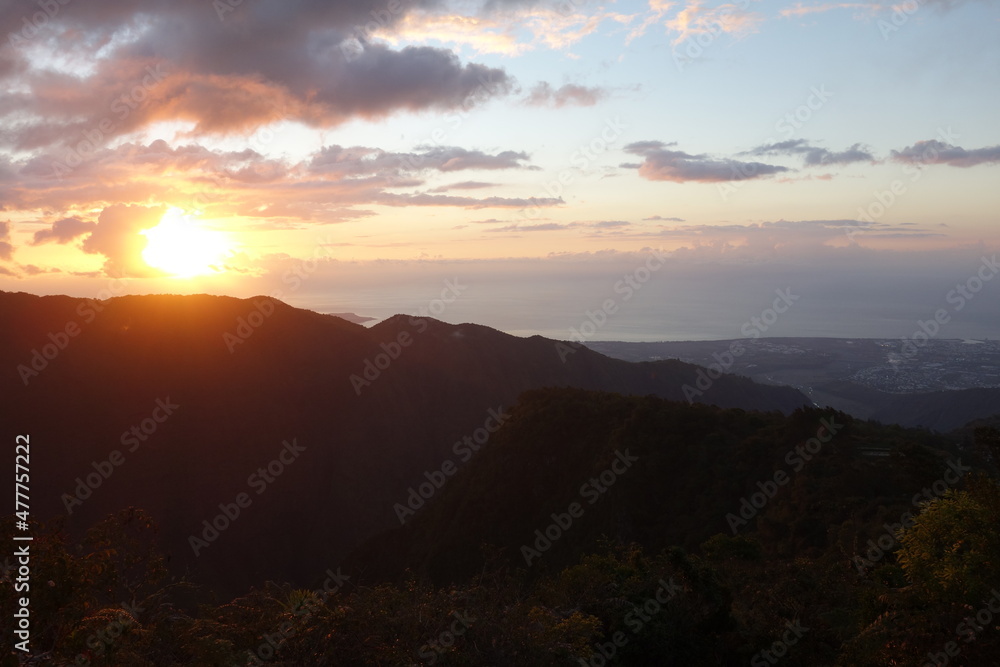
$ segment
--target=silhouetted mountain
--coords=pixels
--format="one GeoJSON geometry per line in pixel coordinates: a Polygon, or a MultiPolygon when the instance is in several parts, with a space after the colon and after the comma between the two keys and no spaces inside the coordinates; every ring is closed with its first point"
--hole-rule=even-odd
{"type": "Polygon", "coordinates": [[[939,435],[860,421],[830,409],[804,408],[786,416],[672,402],[652,397],[632,397],[565,389],[527,392],[496,439],[416,512],[406,511],[423,503],[418,496],[398,510],[407,523],[372,539],[348,559],[346,567],[373,580],[399,579],[407,569],[440,585],[473,577],[484,565],[483,555],[501,553],[503,562],[538,575],[557,572],[580,559],[605,537],[616,543],[637,543],[653,554],[671,545],[693,550],[714,534],[755,533],[774,557],[817,556],[832,549],[848,561],[857,552],[855,544],[837,544],[838,534],[830,531],[844,523],[851,538],[864,545],[865,529],[906,510],[914,492],[948,470],[943,451],[955,448],[939,435]],[[762,492],[769,496],[763,508],[743,508],[746,499],[762,492]],[[578,518],[568,509],[575,503],[579,506],[578,518]]]}
{"type": "Polygon", "coordinates": [[[221,590],[235,590],[270,577],[309,583],[365,538],[398,522],[392,506],[405,500],[409,488],[456,454],[459,440],[482,437],[517,396],[529,389],[566,386],[683,400],[685,383],[706,389],[697,399],[723,406],[788,413],[808,401],[794,389],[758,385],[745,378],[723,376],[713,381],[698,367],[674,361],[631,364],[539,337],[517,338],[476,324],[451,325],[424,318],[397,316],[368,329],[332,316],[296,309],[263,297],[245,300],[211,296],[128,296],[97,302],[63,296],[39,297],[21,293],[0,293],[0,382],[3,421],[13,433],[30,433],[32,445],[32,511],[36,516],[67,515],[70,531],[77,531],[129,504],[144,508],[162,525],[162,543],[174,567],[221,590]],[[216,538],[207,523],[222,527],[216,538]]]}
{"type": "Polygon", "coordinates": [[[940,391],[927,393],[887,396],[873,413],[872,418],[885,423],[900,424],[924,427],[941,432],[950,432],[974,421],[1000,415],[1000,388],[974,388],[954,391],[940,391]]]}

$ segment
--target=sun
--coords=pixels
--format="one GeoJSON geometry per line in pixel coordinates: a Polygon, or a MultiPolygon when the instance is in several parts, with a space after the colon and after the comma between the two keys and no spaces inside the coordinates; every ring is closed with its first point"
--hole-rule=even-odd
{"type": "Polygon", "coordinates": [[[220,272],[219,264],[231,248],[225,233],[205,229],[182,210],[172,207],[163,216],[157,226],[140,232],[147,238],[147,246],[142,252],[142,258],[149,266],[179,278],[185,278],[220,272]]]}

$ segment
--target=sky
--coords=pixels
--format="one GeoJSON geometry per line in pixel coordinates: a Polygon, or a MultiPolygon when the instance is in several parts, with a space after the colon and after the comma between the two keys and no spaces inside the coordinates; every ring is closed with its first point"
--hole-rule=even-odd
{"type": "Polygon", "coordinates": [[[1000,336],[1000,283],[994,258],[1000,247],[1000,85],[1000,3],[990,0],[819,2],[776,0],[618,2],[509,0],[279,0],[0,0],[0,290],[99,298],[150,293],[270,294],[295,306],[381,318],[400,312],[486,324],[512,333],[567,338],[589,321],[582,338],[632,340],[723,339],[748,335],[906,337],[937,314],[942,338],[1000,336]],[[781,293],[783,311],[763,328],[744,325],[776,308],[781,293]]]}

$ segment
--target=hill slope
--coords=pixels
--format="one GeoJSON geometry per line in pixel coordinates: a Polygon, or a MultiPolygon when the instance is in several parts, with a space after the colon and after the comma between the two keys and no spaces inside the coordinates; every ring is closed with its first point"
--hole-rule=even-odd
{"type": "Polygon", "coordinates": [[[471,577],[483,566],[482,544],[499,548],[505,562],[535,574],[558,571],[577,560],[605,536],[616,542],[636,542],[652,552],[674,545],[692,550],[714,534],[755,533],[781,556],[818,554],[836,546],[831,531],[847,521],[852,535],[864,534],[864,526],[907,509],[911,495],[947,470],[945,450],[957,451],[942,438],[923,432],[856,421],[841,412],[808,408],[787,416],[687,405],[650,397],[630,397],[565,389],[527,392],[495,441],[422,507],[418,497],[397,508],[406,524],[371,540],[348,560],[349,567],[374,579],[399,578],[407,568],[440,584],[471,577]],[[762,492],[770,496],[763,507],[745,507],[745,499],[763,500],[762,492]],[[863,454],[873,448],[884,448],[892,455],[874,458],[863,454]]]}
{"type": "MultiPolygon", "coordinates": [[[[0,292],[0,415],[10,437],[29,432],[32,443],[33,512],[38,518],[67,514],[70,531],[78,531],[124,505],[145,507],[162,526],[163,545],[176,567],[223,590],[243,589],[247,582],[271,577],[300,582],[311,581],[369,535],[397,523],[393,507],[428,470],[438,469],[461,438],[481,437],[523,390],[563,386],[683,399],[683,385],[698,382],[700,368],[676,361],[633,364],[608,358],[584,348],[571,350],[541,337],[521,339],[485,327],[398,316],[369,329],[335,317],[297,309],[262,297],[248,300],[209,296],[127,296],[100,302],[0,292]]],[[[715,380],[699,399],[726,407],[789,412],[807,401],[793,388],[759,386],[744,378],[724,376],[715,380]]]]}

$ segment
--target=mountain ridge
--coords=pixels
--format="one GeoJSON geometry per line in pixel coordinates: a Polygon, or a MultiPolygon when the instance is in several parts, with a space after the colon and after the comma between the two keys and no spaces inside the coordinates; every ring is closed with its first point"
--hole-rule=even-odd
{"type": "MultiPolygon", "coordinates": [[[[403,314],[370,328],[261,297],[246,299],[205,295],[143,295],[94,300],[0,292],[0,414],[15,432],[30,428],[37,448],[34,512],[41,517],[62,515],[74,532],[129,504],[145,508],[161,523],[164,545],[179,570],[229,590],[269,577],[305,583],[371,535],[397,522],[393,507],[409,486],[451,454],[453,444],[482,428],[492,411],[511,405],[524,390],[564,386],[683,400],[683,384],[697,382],[698,367],[676,361],[630,364],[581,348],[561,360],[555,340],[515,337],[477,324],[454,325],[403,314]],[[285,441],[305,449],[258,493],[248,480],[278,458],[285,441]],[[206,540],[207,526],[243,492],[253,501],[215,540],[206,540]],[[164,421],[156,420],[158,400],[179,406],[164,421]],[[132,452],[124,438],[137,427],[145,438],[132,452]],[[271,545],[268,549],[249,548],[264,535],[271,545]],[[88,493],[80,482],[99,481],[88,493]]],[[[703,398],[723,406],[789,413],[807,400],[795,389],[758,385],[745,378],[723,376],[713,382],[703,398]]]]}

